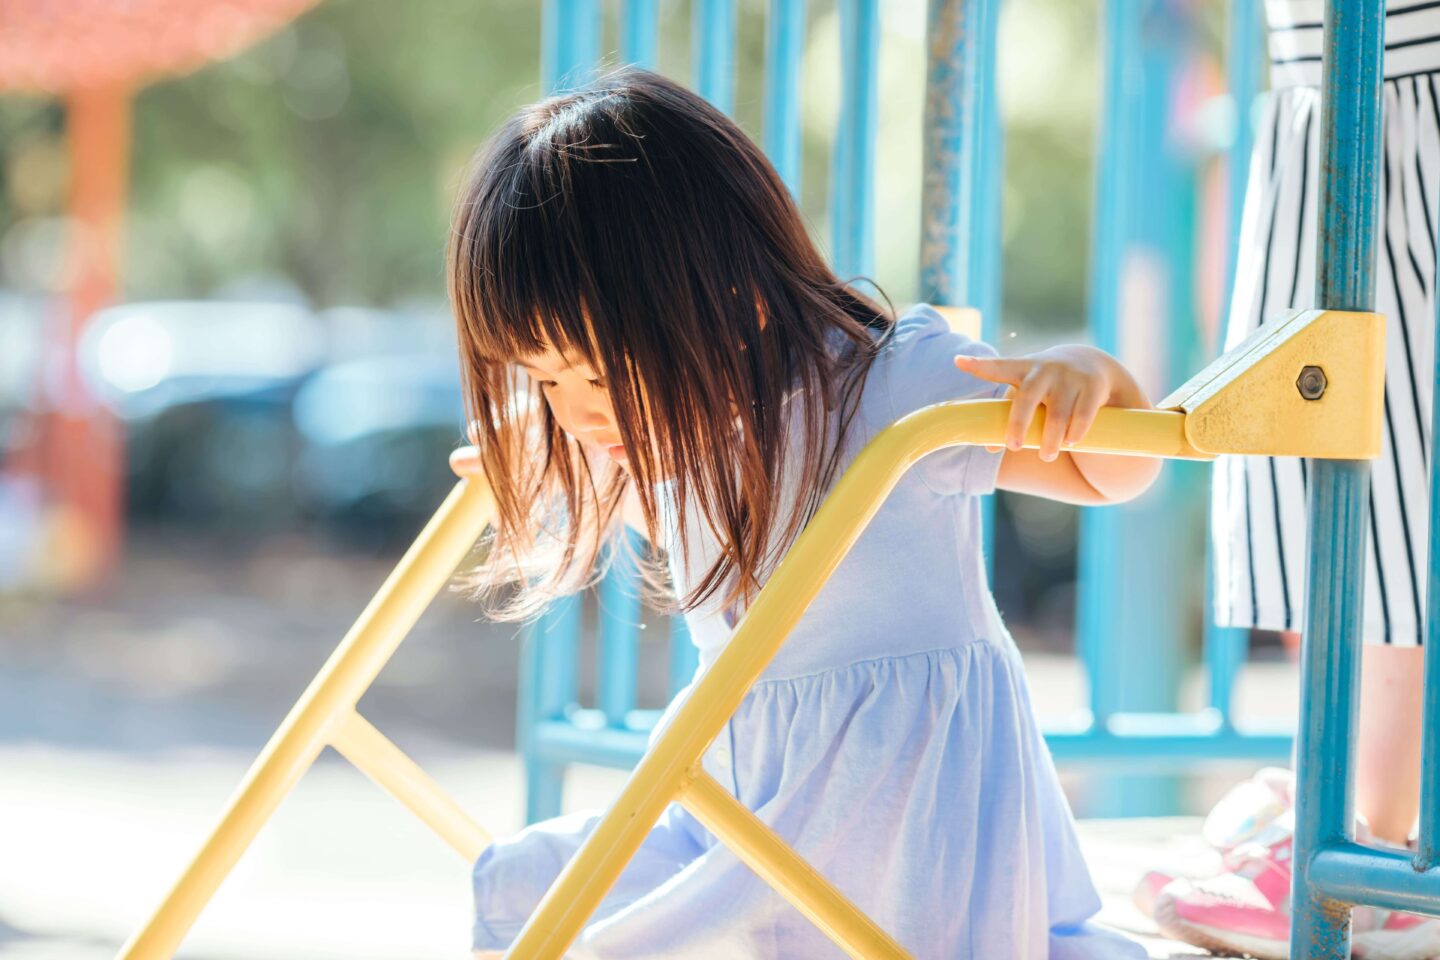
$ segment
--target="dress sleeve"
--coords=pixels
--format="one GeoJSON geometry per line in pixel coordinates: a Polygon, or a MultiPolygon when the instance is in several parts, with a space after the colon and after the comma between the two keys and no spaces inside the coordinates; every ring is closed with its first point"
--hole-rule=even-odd
{"type": "MultiPolygon", "coordinates": [[[[993,357],[997,352],[987,344],[951,331],[943,317],[932,308],[922,304],[905,315],[897,325],[884,367],[889,423],[932,404],[965,399],[990,399],[1005,396],[1007,386],[979,379],[956,368],[952,359],[957,355],[993,357]]],[[[961,446],[938,451],[923,459],[912,468],[933,492],[943,495],[984,495],[994,490],[1002,453],[991,453],[981,446],[961,446]]]]}

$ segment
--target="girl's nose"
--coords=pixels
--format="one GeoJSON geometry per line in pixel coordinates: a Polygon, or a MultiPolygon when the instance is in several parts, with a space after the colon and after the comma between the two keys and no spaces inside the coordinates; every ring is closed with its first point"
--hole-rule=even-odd
{"type": "Polygon", "coordinates": [[[566,418],[569,422],[571,431],[575,433],[584,433],[602,430],[612,425],[607,401],[608,397],[603,391],[590,389],[585,391],[587,396],[570,396],[566,405],[566,418]]]}

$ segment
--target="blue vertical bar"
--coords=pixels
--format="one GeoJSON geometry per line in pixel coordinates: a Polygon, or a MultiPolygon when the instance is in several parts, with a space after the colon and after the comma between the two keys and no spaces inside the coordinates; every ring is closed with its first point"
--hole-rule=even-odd
{"type": "MultiPolygon", "coordinates": [[[[1440,654],[1430,652],[1440,649],[1440,572],[1440,531],[1435,518],[1440,517],[1440,465],[1433,454],[1430,459],[1430,502],[1431,534],[1429,539],[1426,614],[1424,641],[1425,646],[1422,760],[1420,822],[1416,866],[1417,870],[1430,870],[1438,864],[1437,843],[1440,833],[1440,654]]],[[[1440,436],[1440,404],[1432,400],[1431,437],[1440,436]]],[[[1432,398],[1440,398],[1440,350],[1436,350],[1432,398]]],[[[1440,333],[1440,298],[1437,298],[1436,328],[1440,333]]]]}
{"type": "MultiPolygon", "coordinates": [[[[1175,140],[1170,112],[1192,48],[1194,10],[1167,0],[1111,0],[1105,7],[1105,90],[1099,154],[1089,315],[1094,343],[1140,369],[1146,389],[1155,390],[1180,378],[1199,358],[1192,292],[1196,160],[1175,140]],[[1134,315],[1137,306],[1121,295],[1137,277],[1158,290],[1156,315],[1134,315]],[[1158,329],[1142,338],[1122,333],[1122,324],[1155,323],[1158,329]],[[1127,344],[1149,340],[1161,346],[1142,355],[1125,353],[1127,344]]],[[[1079,647],[1090,683],[1090,707],[1097,724],[1103,727],[1114,713],[1128,711],[1171,711],[1177,704],[1188,621],[1184,614],[1189,599],[1187,582],[1171,573],[1201,550],[1199,501],[1194,488],[1203,475],[1177,466],[1166,469],[1152,490],[1132,504],[1082,510],[1077,622],[1079,647]],[[1168,537],[1153,535],[1160,524],[1170,528],[1168,537]]],[[[1181,793],[1174,777],[1110,775],[1087,782],[1085,812],[1090,815],[1131,816],[1174,812],[1181,793]]]]}
{"type": "Polygon", "coordinates": [[[555,816],[560,812],[564,768],[539,760],[534,742],[538,726],[545,722],[564,719],[576,702],[578,646],[581,627],[582,599],[576,594],[556,601],[538,623],[526,628],[522,640],[521,680],[518,699],[517,736],[519,749],[524,761],[527,785],[526,816],[528,823],[555,816]]]}
{"type": "Polygon", "coordinates": [[[930,0],[928,16],[928,61],[923,140],[921,269],[921,299],[944,305],[978,307],[982,313],[985,339],[993,341],[1000,326],[1000,236],[1003,141],[995,77],[999,0],[930,0]]]}
{"type": "Polygon", "coordinates": [[[541,68],[542,87],[547,95],[576,87],[591,79],[599,59],[601,28],[601,18],[598,0],[545,0],[542,7],[542,35],[541,68]]]}
{"type": "Polygon", "coordinates": [[[698,667],[698,650],[694,645],[683,617],[677,615],[670,618],[670,631],[669,691],[671,698],[692,681],[698,667]]]}
{"type": "Polygon", "coordinates": [[[833,161],[831,197],[833,261],[841,280],[870,275],[874,268],[874,194],[875,134],[878,109],[877,71],[879,44],[877,0],[839,0],[841,39],[842,101],[833,161]]]}
{"type": "MultiPolygon", "coordinates": [[[[998,345],[1001,320],[1002,276],[1001,236],[1003,179],[1003,138],[996,72],[1000,0],[930,0],[927,17],[927,74],[923,132],[922,213],[920,296],[923,301],[944,305],[977,307],[982,313],[981,340],[998,345]]],[[[992,561],[994,499],[986,498],[983,525],[987,563],[992,561]]]]}
{"type": "MultiPolygon", "coordinates": [[[[1440,523],[1435,518],[1440,517],[1440,464],[1432,453],[1430,460],[1431,481],[1429,514],[1431,526],[1429,542],[1425,635],[1424,691],[1420,822],[1418,846],[1415,862],[1417,870],[1430,870],[1440,862],[1436,845],[1440,838],[1440,653],[1432,653],[1440,648],[1440,570],[1440,523]]],[[[1435,354],[1434,385],[1431,398],[1440,398],[1440,349],[1435,354]]],[[[1432,400],[1432,437],[1440,435],[1440,404],[1432,400]]],[[[1437,298],[1436,327],[1440,333],[1440,298],[1437,298]]]]}
{"type": "Polygon", "coordinates": [[[627,531],[628,544],[614,546],[615,557],[599,589],[600,621],[597,693],[598,707],[604,715],[608,726],[623,727],[629,714],[636,706],[640,604],[637,587],[638,575],[634,560],[635,552],[643,548],[637,536],[627,531]]]}
{"type": "Polygon", "coordinates": [[[695,67],[695,89],[715,106],[729,115],[733,110],[734,90],[734,61],[736,16],[734,0],[695,0],[692,16],[692,37],[695,67]]]}
{"type": "Polygon", "coordinates": [[[800,89],[806,22],[805,0],[771,0],[766,33],[766,81],[763,141],[766,152],[793,196],[798,199],[800,192],[801,160],[800,89]]]}
{"type": "MultiPolygon", "coordinates": [[[[517,713],[517,744],[525,764],[527,785],[526,808],[527,823],[559,814],[564,769],[538,760],[533,740],[539,723],[563,718],[577,699],[576,665],[581,625],[581,597],[571,596],[555,602],[538,621],[523,630],[517,713]]],[[[548,95],[572,88],[591,78],[599,58],[601,21],[599,0],[546,0],[542,6],[541,67],[542,88],[548,95]]]]}
{"type": "Polygon", "coordinates": [[[970,25],[969,33],[978,40],[978,48],[967,66],[976,94],[977,110],[971,116],[969,143],[973,145],[972,200],[976,207],[975,239],[967,244],[969,296],[965,305],[978,307],[982,314],[982,340],[997,344],[1001,328],[1003,279],[1002,246],[1004,139],[1000,111],[997,71],[1000,0],[969,0],[967,19],[970,25]]]}
{"type": "MultiPolygon", "coordinates": [[[[1352,772],[1363,597],[1365,537],[1370,467],[1367,461],[1314,460],[1311,467],[1308,519],[1307,607],[1304,632],[1294,848],[1291,940],[1308,960],[1341,960],[1349,956],[1350,908],[1311,890],[1306,880],[1311,858],[1324,847],[1349,840],[1353,834],[1352,772]]],[[[1383,0],[1330,0],[1325,9],[1324,76],[1321,92],[1321,162],[1315,299],[1317,307],[1371,312],[1375,304],[1375,265],[1384,23],[1383,0]]]]}
{"type": "MultiPolygon", "coordinates": [[[[1235,118],[1234,135],[1227,154],[1227,232],[1229,244],[1225,284],[1226,298],[1223,311],[1228,312],[1234,284],[1249,165],[1253,142],[1252,108],[1259,91],[1259,69],[1264,46],[1257,0],[1231,0],[1229,8],[1227,66],[1228,85],[1235,118]]],[[[1227,727],[1231,726],[1234,683],[1248,655],[1248,631],[1240,628],[1217,626],[1214,598],[1213,542],[1207,537],[1206,574],[1206,608],[1204,648],[1210,683],[1209,701],[1227,727]]]]}
{"type": "Polygon", "coordinates": [[[653,70],[657,63],[657,46],[658,0],[624,0],[621,30],[621,55],[626,63],[634,64],[653,70]]]}
{"type": "MultiPolygon", "coordinates": [[[[1134,123],[1129,118],[1138,110],[1141,4],[1111,0],[1105,4],[1102,50],[1105,76],[1097,160],[1097,190],[1092,215],[1092,250],[1088,312],[1091,335],[1096,347],[1118,353],[1121,270],[1132,217],[1131,205],[1137,176],[1134,123]]],[[[1104,724],[1119,698],[1116,630],[1117,598],[1113,588],[1118,586],[1114,560],[1119,552],[1122,515],[1114,508],[1082,509],[1079,540],[1079,589],[1077,598],[1078,646],[1089,679],[1091,711],[1096,724],[1104,724]]]]}

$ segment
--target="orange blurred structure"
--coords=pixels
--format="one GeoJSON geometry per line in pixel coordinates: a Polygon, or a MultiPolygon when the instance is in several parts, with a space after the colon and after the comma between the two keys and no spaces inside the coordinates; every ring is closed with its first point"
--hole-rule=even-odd
{"type": "Polygon", "coordinates": [[[62,97],[66,106],[70,165],[67,299],[53,313],[36,400],[38,444],[26,468],[37,472],[56,520],[53,548],[66,553],[53,564],[69,586],[95,585],[115,565],[122,539],[123,439],[118,421],[91,393],[80,373],[78,350],[88,318],[115,299],[120,288],[121,230],[126,202],[132,102],[135,91],[150,82],[184,73],[245,50],[314,5],[314,0],[0,0],[0,91],[43,93],[62,97]]]}

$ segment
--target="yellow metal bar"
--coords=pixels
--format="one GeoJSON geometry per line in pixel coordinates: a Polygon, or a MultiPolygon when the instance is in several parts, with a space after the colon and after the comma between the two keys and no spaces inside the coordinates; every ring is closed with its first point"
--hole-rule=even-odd
{"type": "Polygon", "coordinates": [[[680,803],[748,866],[852,957],[858,960],[909,960],[911,955],[895,941],[708,774],[699,770],[680,795],[680,803]]]}
{"type": "Polygon", "coordinates": [[[486,483],[473,480],[458,483],[301,697],[257,759],[230,800],[216,828],[152,916],[118,954],[125,960],[163,960],[173,954],[193,923],[263,825],[322,749],[338,721],[344,720],[436,594],[443,587],[488,524],[493,511],[493,498],[486,483]]]}
{"type": "Polygon", "coordinates": [[[492,841],[492,837],[481,827],[410,758],[355,710],[348,715],[332,732],[331,745],[357,768],[412,812],[433,830],[467,862],[473,862],[492,841]]]}
{"type": "MultiPolygon", "coordinates": [[[[1011,403],[997,400],[940,404],[910,414],[877,435],[853,461],[750,606],[727,645],[682,703],[664,733],[652,744],[612,806],[554,883],[505,956],[522,960],[560,960],[657,821],[665,806],[680,795],[688,774],[774,656],[783,641],[905,471],[924,455],[950,445],[1002,443],[1011,403]]],[[[1109,408],[1102,410],[1083,442],[1070,449],[1207,459],[1184,440],[1184,414],[1172,411],[1143,411],[1109,408]]],[[[1038,446],[1041,426],[1038,422],[1026,439],[1038,446]]]]}

